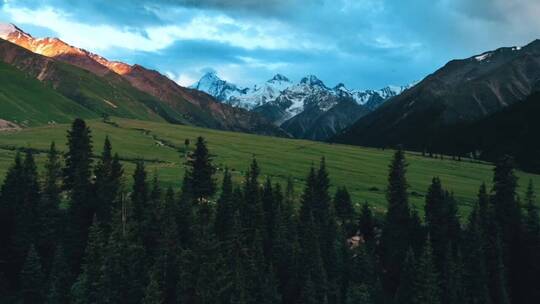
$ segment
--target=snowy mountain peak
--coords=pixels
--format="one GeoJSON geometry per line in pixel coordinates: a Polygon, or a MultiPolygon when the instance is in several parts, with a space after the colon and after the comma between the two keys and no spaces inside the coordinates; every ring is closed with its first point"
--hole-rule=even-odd
{"type": "Polygon", "coordinates": [[[326,88],[325,84],[319,79],[314,75],[309,75],[301,79],[300,83],[302,84],[306,84],[312,86],[318,86],[324,88],[326,88]]]}
{"type": "Polygon", "coordinates": [[[379,90],[359,90],[349,89],[342,83],[337,84],[334,88],[328,88],[316,75],[309,75],[301,79],[300,82],[294,83],[281,74],[277,74],[267,81],[248,88],[242,88],[223,80],[214,72],[210,72],[203,75],[200,80],[190,87],[198,90],[203,91],[230,105],[256,111],[269,111],[273,113],[270,120],[280,123],[297,115],[308,109],[315,109],[325,112],[345,100],[353,100],[359,105],[363,106],[372,111],[389,98],[399,94],[411,86],[388,86],[379,90]]]}
{"type": "Polygon", "coordinates": [[[290,82],[290,80],[288,78],[281,74],[276,74],[273,78],[268,81],[269,82],[290,82]]]}
{"type": "Polygon", "coordinates": [[[339,83],[332,89],[335,91],[344,91],[348,92],[349,91],[346,87],[344,83],[339,83]]]}
{"type": "Polygon", "coordinates": [[[210,71],[203,75],[200,80],[191,86],[189,87],[198,90],[205,92],[221,101],[226,101],[237,96],[241,95],[246,93],[247,89],[240,88],[233,84],[227,82],[219,77],[215,71],[210,71]]]}

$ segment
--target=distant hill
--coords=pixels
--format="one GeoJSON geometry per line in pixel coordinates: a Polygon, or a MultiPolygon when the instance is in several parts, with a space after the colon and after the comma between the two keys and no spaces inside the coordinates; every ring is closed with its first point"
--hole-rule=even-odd
{"type": "Polygon", "coordinates": [[[24,127],[32,126],[50,123],[68,123],[77,117],[86,118],[100,118],[97,114],[67,98],[48,86],[7,64],[0,62],[0,119],[8,120],[17,125],[24,127]]]}
{"type": "MultiPolygon", "coordinates": [[[[334,138],[334,141],[352,144],[380,147],[402,144],[406,149],[423,150],[436,150],[442,135],[450,126],[466,124],[479,120],[525,99],[532,93],[540,90],[540,40],[537,40],[524,47],[506,47],[461,60],[453,60],[412,88],[386,102],[375,111],[360,119],[353,125],[334,138]]],[[[490,134],[494,132],[487,130],[490,134]]]]}
{"type": "Polygon", "coordinates": [[[440,151],[448,151],[455,154],[475,156],[488,161],[494,161],[504,155],[513,155],[518,166],[527,171],[540,173],[540,142],[537,137],[540,132],[540,92],[533,94],[521,102],[516,103],[478,121],[471,123],[449,127],[443,130],[440,135],[440,140],[435,142],[435,148],[440,151]]]}
{"type": "Polygon", "coordinates": [[[159,72],[147,69],[139,65],[131,65],[115,61],[110,61],[98,55],[70,45],[57,38],[45,38],[37,39],[11,24],[0,24],[0,38],[5,39],[0,41],[0,60],[12,65],[39,80],[47,83],[64,95],[100,115],[112,115],[121,117],[160,121],[164,120],[173,123],[188,124],[219,129],[275,135],[287,134],[267,121],[258,114],[235,108],[218,102],[210,95],[180,86],[159,72]]]}

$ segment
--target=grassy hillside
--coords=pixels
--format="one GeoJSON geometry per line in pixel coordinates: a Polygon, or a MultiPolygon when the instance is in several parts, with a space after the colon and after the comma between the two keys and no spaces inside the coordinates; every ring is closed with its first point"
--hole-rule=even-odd
{"type": "MultiPolygon", "coordinates": [[[[199,128],[114,118],[112,123],[105,123],[98,120],[88,121],[93,133],[95,150],[99,153],[105,136],[110,135],[114,150],[125,160],[127,174],[131,174],[134,166],[129,160],[140,158],[146,159],[150,172],[154,171],[158,173],[161,180],[167,184],[178,188],[183,171],[183,145],[186,138],[190,139],[192,148],[197,136],[203,136],[207,139],[211,153],[215,155],[215,162],[221,169],[227,166],[234,171],[235,178],[239,183],[253,155],[261,165],[263,175],[272,177],[274,181],[284,182],[288,175],[294,177],[298,194],[301,190],[304,178],[313,163],[317,164],[322,155],[326,157],[333,186],[343,185],[347,186],[357,204],[366,200],[381,208],[385,206],[385,191],[388,166],[391,159],[393,151],[323,143],[252,135],[199,128]]],[[[440,176],[445,187],[452,191],[463,206],[468,206],[474,201],[478,187],[484,181],[489,184],[492,176],[492,165],[426,158],[416,154],[408,153],[408,180],[410,184],[411,201],[417,205],[423,202],[426,190],[433,176],[440,176]]],[[[0,134],[0,177],[11,162],[15,152],[11,149],[15,147],[45,150],[51,141],[55,141],[60,149],[65,149],[65,136],[68,125],[58,125],[32,128],[13,133],[0,134]]],[[[540,176],[518,172],[522,193],[529,179],[533,179],[536,186],[540,186],[540,176]]],[[[41,163],[44,158],[44,154],[40,154],[38,158],[41,163]]]]}
{"type": "Polygon", "coordinates": [[[51,83],[57,91],[93,111],[101,116],[105,115],[118,116],[133,119],[138,119],[162,122],[165,121],[180,123],[186,121],[182,118],[182,114],[172,109],[167,105],[159,101],[155,98],[134,88],[116,75],[112,74],[110,76],[100,77],[95,75],[90,72],[68,64],[58,62],[57,65],[58,70],[56,78],[46,81],[51,83]]]}
{"type": "MultiPolygon", "coordinates": [[[[44,85],[76,103],[94,113],[92,117],[99,117],[107,115],[135,119],[163,122],[165,121],[179,123],[185,122],[184,114],[174,110],[168,105],[151,96],[136,89],[118,75],[113,73],[100,77],[86,70],[36,54],[14,44],[0,39],[0,61],[17,69],[26,75],[40,80],[44,85]]],[[[39,102],[48,102],[47,96],[41,96],[37,94],[27,94],[28,88],[16,78],[4,77],[2,85],[11,87],[12,91],[17,90],[33,99],[31,105],[35,105],[39,102]]],[[[37,108],[30,107],[24,119],[40,122],[40,118],[34,118],[37,111],[45,114],[50,111],[41,106],[37,108]]],[[[6,120],[14,120],[16,116],[10,117],[6,114],[6,120]]],[[[66,109],[65,113],[78,115],[66,109]]],[[[13,103],[17,103],[17,100],[6,98],[13,103]]]]}
{"type": "Polygon", "coordinates": [[[13,67],[0,61],[0,119],[6,119],[21,125],[28,126],[42,125],[52,121],[59,123],[68,123],[76,117],[89,118],[97,118],[99,116],[88,109],[67,98],[40,82],[13,67]]]}

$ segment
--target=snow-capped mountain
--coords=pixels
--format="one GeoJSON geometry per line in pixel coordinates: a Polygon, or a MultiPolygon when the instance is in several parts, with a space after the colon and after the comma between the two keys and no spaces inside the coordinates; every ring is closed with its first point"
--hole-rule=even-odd
{"type": "Polygon", "coordinates": [[[206,74],[196,83],[190,87],[205,92],[230,105],[260,112],[260,107],[272,105],[278,108],[283,113],[278,117],[271,117],[278,124],[299,114],[307,107],[318,106],[324,113],[336,105],[340,99],[352,99],[358,104],[366,107],[371,110],[375,109],[386,100],[399,94],[412,86],[388,86],[379,90],[360,90],[348,89],[342,82],[333,88],[328,87],[314,75],[309,75],[301,79],[298,83],[294,83],[280,73],[264,83],[255,85],[250,88],[243,88],[223,80],[215,72],[211,72],[206,74]]]}
{"type": "Polygon", "coordinates": [[[244,95],[247,93],[248,89],[244,88],[240,88],[235,85],[228,82],[219,78],[216,73],[212,71],[207,73],[196,83],[190,86],[190,88],[205,92],[219,100],[226,103],[233,98],[237,96],[244,95]]]}
{"type": "Polygon", "coordinates": [[[314,75],[308,75],[296,83],[281,74],[277,74],[269,80],[249,88],[242,88],[219,78],[216,73],[212,72],[204,75],[192,88],[206,92],[224,103],[243,108],[256,112],[280,126],[294,136],[313,139],[325,139],[352,123],[357,119],[375,109],[389,98],[398,95],[411,86],[390,86],[377,90],[358,90],[348,89],[342,82],[333,88],[328,87],[318,78],[314,75]]]}

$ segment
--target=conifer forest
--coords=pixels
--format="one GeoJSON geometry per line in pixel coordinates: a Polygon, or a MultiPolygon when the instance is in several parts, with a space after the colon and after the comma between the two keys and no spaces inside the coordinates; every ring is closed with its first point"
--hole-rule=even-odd
{"type": "Polygon", "coordinates": [[[185,158],[186,173],[178,178],[181,191],[163,187],[156,172],[149,172],[142,161],[137,161],[134,175],[126,176],[113,142],[93,143],[92,132],[83,119],[75,119],[68,132],[66,153],[62,153],[51,143],[44,168],[38,168],[31,150],[17,153],[2,183],[0,193],[0,303],[88,304],[92,303],[203,304],[479,304],[540,304],[540,222],[537,199],[531,181],[525,196],[516,194],[517,181],[512,157],[503,157],[497,160],[490,187],[478,181],[478,198],[465,216],[460,216],[457,201],[438,176],[432,178],[422,211],[409,204],[406,154],[398,148],[388,168],[386,193],[387,205],[385,212],[376,212],[367,201],[358,206],[352,201],[347,188],[337,185],[337,191],[330,193],[331,177],[323,158],[308,171],[301,193],[295,193],[292,179],[286,184],[276,183],[262,174],[256,158],[245,161],[246,174],[241,183],[234,183],[228,168],[217,168],[204,138],[199,137],[192,152],[180,158],[185,158]],[[102,155],[93,154],[93,145],[103,145],[102,155]]]}

